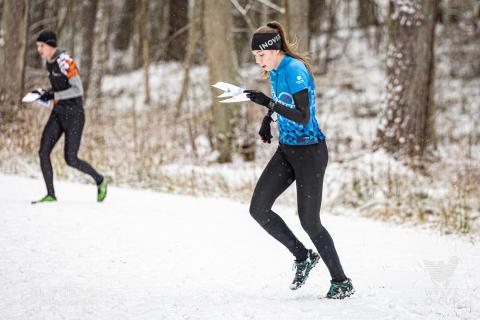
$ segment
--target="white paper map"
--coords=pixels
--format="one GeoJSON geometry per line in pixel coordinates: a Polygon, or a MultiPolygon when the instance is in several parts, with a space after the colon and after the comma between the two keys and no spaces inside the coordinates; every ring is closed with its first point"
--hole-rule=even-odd
{"type": "Polygon", "coordinates": [[[250,101],[244,92],[245,89],[225,82],[218,82],[212,85],[212,86],[221,90],[225,92],[218,96],[218,98],[222,98],[231,97],[229,98],[224,100],[218,101],[221,103],[233,103],[237,102],[250,101]]]}
{"type": "Polygon", "coordinates": [[[41,95],[37,93],[29,92],[23,97],[22,102],[29,103],[33,102],[40,98],[41,95]]]}
{"type": "Polygon", "coordinates": [[[22,98],[22,102],[27,103],[35,102],[36,103],[42,106],[47,107],[49,106],[49,100],[48,102],[38,99],[42,96],[41,95],[40,93],[33,92],[29,92],[22,98]]]}

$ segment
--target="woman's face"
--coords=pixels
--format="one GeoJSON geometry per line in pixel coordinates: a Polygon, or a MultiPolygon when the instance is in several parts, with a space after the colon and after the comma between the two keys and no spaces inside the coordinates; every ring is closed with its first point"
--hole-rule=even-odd
{"type": "Polygon", "coordinates": [[[278,66],[280,59],[282,56],[279,50],[253,50],[252,52],[255,57],[255,62],[259,65],[261,66],[262,70],[269,71],[273,70],[274,69],[278,66]]]}

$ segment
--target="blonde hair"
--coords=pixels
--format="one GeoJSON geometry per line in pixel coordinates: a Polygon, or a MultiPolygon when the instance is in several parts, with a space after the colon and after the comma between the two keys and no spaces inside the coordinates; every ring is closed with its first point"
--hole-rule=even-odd
{"type": "MultiPolygon", "coordinates": [[[[256,30],[254,34],[259,33],[279,33],[281,38],[281,51],[290,56],[303,62],[308,70],[313,80],[313,73],[309,61],[307,54],[297,52],[298,43],[296,41],[290,42],[286,35],[283,26],[279,22],[275,21],[271,21],[264,26],[262,26],[256,30]]],[[[268,71],[262,70],[263,75],[267,80],[268,76],[268,71]]]]}

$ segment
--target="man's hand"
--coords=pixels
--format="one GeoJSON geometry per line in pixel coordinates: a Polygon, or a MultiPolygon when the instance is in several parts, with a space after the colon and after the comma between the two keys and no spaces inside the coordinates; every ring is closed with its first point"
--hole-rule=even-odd
{"type": "Polygon", "coordinates": [[[54,94],[53,90],[43,90],[43,92],[39,98],[41,100],[47,102],[54,99],[54,94]]]}

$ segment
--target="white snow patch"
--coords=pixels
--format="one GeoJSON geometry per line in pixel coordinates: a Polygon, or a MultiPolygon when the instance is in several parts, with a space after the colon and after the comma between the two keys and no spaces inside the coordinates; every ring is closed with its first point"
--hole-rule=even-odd
{"type": "MultiPolygon", "coordinates": [[[[480,251],[477,244],[452,236],[440,236],[432,232],[393,226],[360,218],[333,216],[322,212],[323,222],[332,235],[347,275],[352,278],[357,291],[353,297],[342,301],[331,301],[321,298],[327,292],[329,277],[322,263],[314,269],[306,285],[295,293],[287,289],[292,275],[290,254],[259,227],[248,214],[248,207],[228,200],[187,197],[127,189],[110,188],[106,203],[95,203],[95,186],[66,183],[57,183],[59,203],[31,206],[28,201],[43,195],[43,181],[0,175],[0,319],[11,319],[289,319],[478,319],[480,315],[479,277],[480,251]]],[[[292,208],[275,207],[307,247],[312,246],[299,224],[292,208]]]]}

